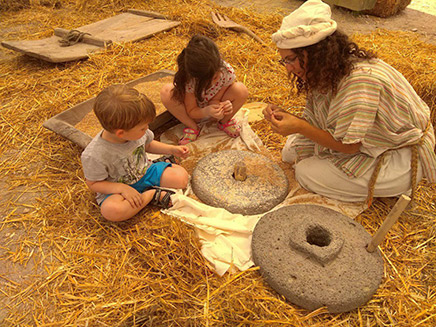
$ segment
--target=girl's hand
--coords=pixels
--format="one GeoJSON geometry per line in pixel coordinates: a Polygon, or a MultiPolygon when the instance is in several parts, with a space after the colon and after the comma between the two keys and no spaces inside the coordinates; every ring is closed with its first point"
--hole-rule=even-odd
{"type": "Polygon", "coordinates": [[[233,111],[233,105],[231,101],[229,100],[227,100],[223,102],[220,102],[220,104],[224,114],[225,115],[231,114],[233,111]]]}
{"type": "Polygon", "coordinates": [[[129,202],[132,207],[133,208],[137,208],[142,206],[143,202],[143,198],[142,198],[140,193],[136,190],[130,186],[126,184],[122,184],[122,186],[120,185],[122,187],[121,194],[124,198],[125,200],[129,202]]]}
{"type": "Polygon", "coordinates": [[[274,115],[274,113],[279,112],[287,112],[285,111],[279,107],[273,104],[269,104],[262,112],[264,116],[264,117],[267,121],[271,122],[271,120],[274,115]]]}
{"type": "Polygon", "coordinates": [[[173,155],[178,157],[185,158],[189,155],[189,148],[185,146],[174,146],[171,151],[173,155]]]}
{"type": "Polygon", "coordinates": [[[218,120],[222,119],[224,116],[223,110],[220,104],[211,104],[205,108],[208,113],[209,116],[218,120]]]}
{"type": "Polygon", "coordinates": [[[283,111],[278,111],[278,110],[271,113],[269,121],[271,127],[274,132],[286,136],[292,134],[299,133],[301,129],[304,120],[297,117],[287,112],[283,111]]]}

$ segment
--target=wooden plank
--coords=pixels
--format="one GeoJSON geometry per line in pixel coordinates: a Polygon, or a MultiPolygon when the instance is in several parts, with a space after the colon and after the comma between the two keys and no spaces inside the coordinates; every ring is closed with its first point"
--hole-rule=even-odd
{"type": "MultiPolygon", "coordinates": [[[[43,123],[44,127],[62,136],[83,148],[85,148],[95,134],[95,130],[99,131],[101,127],[92,111],[95,97],[81,103],[54,116],[43,123]],[[97,125],[85,128],[81,128],[81,123],[97,125]]],[[[168,70],[161,70],[154,73],[126,83],[128,86],[135,87],[140,91],[142,91],[143,84],[156,81],[156,87],[160,90],[162,81],[166,81],[169,77],[173,76],[175,72],[168,70]]],[[[161,105],[160,101],[154,99],[149,90],[148,95],[157,107],[157,117],[150,126],[151,130],[155,131],[171,121],[175,118],[161,105]]],[[[158,93],[153,91],[153,94],[158,93]]]]}
{"type": "Polygon", "coordinates": [[[18,51],[30,56],[54,63],[70,61],[87,58],[89,53],[103,49],[101,47],[84,43],[78,43],[72,46],[66,47],[61,47],[59,41],[61,38],[57,36],[53,36],[48,38],[39,40],[11,41],[3,41],[1,45],[12,50],[18,51]]]}
{"type": "Polygon", "coordinates": [[[78,28],[80,31],[89,33],[93,36],[101,39],[112,40],[112,42],[132,42],[144,39],[162,31],[168,30],[180,24],[179,22],[153,18],[129,13],[122,13],[122,14],[85,26],[78,28]]]}
{"type": "Polygon", "coordinates": [[[168,19],[167,17],[159,13],[150,11],[140,10],[132,9],[128,9],[128,11],[126,12],[132,13],[138,15],[150,17],[161,19],[168,19]]]}
{"type": "MultiPolygon", "coordinates": [[[[152,36],[157,33],[168,30],[180,24],[180,22],[143,16],[148,13],[138,14],[127,12],[87,25],[76,28],[79,31],[92,34],[90,39],[98,39],[103,41],[103,44],[113,42],[135,42],[152,36]]],[[[62,38],[54,34],[52,37],[40,40],[4,41],[0,44],[5,47],[41,59],[52,62],[64,62],[87,58],[90,52],[101,51],[105,48],[93,44],[89,44],[81,42],[67,47],[62,47],[59,42],[62,38]]],[[[62,29],[58,29],[56,34],[61,35],[62,29]]]]}

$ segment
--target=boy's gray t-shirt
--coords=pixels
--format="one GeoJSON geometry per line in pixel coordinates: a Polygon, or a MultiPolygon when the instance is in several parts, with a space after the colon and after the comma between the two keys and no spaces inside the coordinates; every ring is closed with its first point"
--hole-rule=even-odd
{"type": "MultiPolygon", "coordinates": [[[[138,140],[134,141],[130,141],[121,144],[108,142],[101,137],[103,131],[99,132],[88,145],[82,153],[81,158],[85,178],[90,181],[105,181],[129,184],[133,184],[143,177],[147,169],[152,163],[147,157],[145,150],[145,145],[148,145],[154,138],[154,134],[151,130],[147,130],[144,136],[138,140]]],[[[96,198],[98,205],[105,198],[106,194],[97,193],[96,198]]]]}

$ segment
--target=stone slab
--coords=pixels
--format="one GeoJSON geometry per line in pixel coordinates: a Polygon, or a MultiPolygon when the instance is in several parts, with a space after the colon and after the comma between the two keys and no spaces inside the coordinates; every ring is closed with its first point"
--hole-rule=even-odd
{"type": "Polygon", "coordinates": [[[283,201],[287,195],[289,182],[282,169],[270,159],[263,155],[247,151],[233,150],[225,150],[212,153],[200,160],[193,171],[191,180],[192,188],[196,196],[205,203],[212,206],[223,208],[233,213],[238,213],[246,215],[251,215],[263,213],[271,209],[283,201]],[[233,175],[235,164],[242,161],[246,166],[247,178],[243,181],[236,180],[233,175]]]}
{"type": "Polygon", "coordinates": [[[306,309],[313,310],[326,306],[329,312],[333,313],[350,311],[366,303],[371,298],[378,288],[383,276],[383,260],[378,249],[371,254],[365,249],[371,239],[371,235],[358,223],[347,217],[331,209],[311,204],[298,204],[284,207],[267,214],[261,218],[255,227],[252,238],[252,252],[253,260],[260,268],[260,272],[270,286],[276,291],[286,297],[289,301],[306,309]]]}

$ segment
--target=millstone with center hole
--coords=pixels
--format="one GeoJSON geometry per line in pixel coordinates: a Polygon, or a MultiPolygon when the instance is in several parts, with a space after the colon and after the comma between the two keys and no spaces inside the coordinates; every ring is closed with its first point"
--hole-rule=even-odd
{"type": "Polygon", "coordinates": [[[252,253],[255,264],[259,266],[261,274],[272,288],[284,296],[291,302],[309,310],[313,310],[325,306],[331,313],[350,311],[367,302],[376,291],[382,279],[383,273],[383,260],[378,249],[372,253],[365,250],[371,239],[371,235],[359,224],[351,219],[333,210],[317,205],[302,204],[287,206],[266,214],[261,218],[255,227],[252,237],[252,253]]]}
{"type": "Polygon", "coordinates": [[[205,203],[212,206],[224,208],[230,212],[248,215],[263,213],[271,209],[284,200],[288,192],[288,180],[282,169],[278,165],[268,158],[260,154],[246,151],[232,150],[225,150],[209,154],[200,160],[194,170],[192,176],[191,182],[192,188],[197,197],[205,203]]]}

